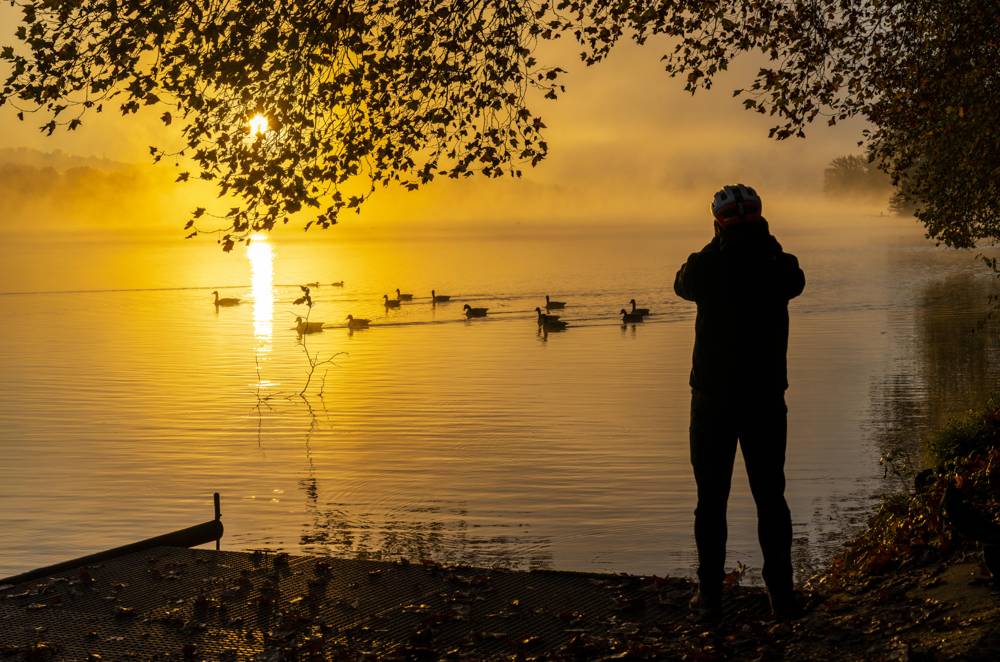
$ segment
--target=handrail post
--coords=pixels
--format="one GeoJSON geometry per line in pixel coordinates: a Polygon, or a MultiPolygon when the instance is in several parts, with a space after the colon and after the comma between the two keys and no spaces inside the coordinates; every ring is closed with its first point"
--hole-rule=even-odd
{"type": "MultiPolygon", "coordinates": [[[[214,505],[214,518],[217,522],[221,520],[221,506],[220,493],[216,491],[213,495],[214,505]]],[[[220,551],[221,540],[221,536],[216,538],[216,551],[220,551]]]]}

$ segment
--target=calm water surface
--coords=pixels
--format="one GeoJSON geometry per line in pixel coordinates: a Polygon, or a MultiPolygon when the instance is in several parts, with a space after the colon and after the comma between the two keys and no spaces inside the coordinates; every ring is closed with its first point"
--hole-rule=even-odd
{"type": "MultiPolygon", "coordinates": [[[[13,238],[1,249],[0,414],[0,576],[171,530],[210,518],[212,491],[222,492],[226,549],[272,548],[347,556],[424,558],[503,566],[692,574],[694,490],[687,457],[688,385],[694,308],[671,292],[678,264],[709,237],[667,227],[606,230],[527,230],[498,237],[442,231],[393,240],[365,236],[295,241],[281,235],[223,256],[212,244],[80,237],[39,242],[13,238]],[[310,319],[330,325],[302,344],[293,329],[299,283],[320,281],[310,319]],[[570,303],[562,315],[573,327],[545,338],[536,333],[534,309],[547,293],[570,303]],[[623,329],[614,313],[633,296],[655,313],[645,324],[623,329]],[[387,313],[380,298],[399,287],[416,298],[387,313]],[[307,353],[336,362],[319,368],[304,399],[307,353]],[[343,326],[346,314],[372,318],[372,329],[351,334],[343,326]],[[489,318],[467,322],[461,317],[463,303],[489,307],[489,318]],[[245,303],[216,311],[210,301],[213,288],[245,303]],[[454,296],[450,304],[431,306],[430,289],[454,296]]],[[[894,483],[878,460],[887,454],[896,468],[919,462],[920,439],[949,416],[980,401],[1000,380],[996,323],[985,318],[992,281],[971,254],[935,249],[912,222],[857,218],[853,226],[774,227],[786,249],[798,254],[807,274],[807,291],[791,305],[788,486],[801,573],[821,563],[869,511],[876,496],[894,483]]],[[[737,465],[730,511],[730,563],[758,567],[754,513],[741,463],[737,465]]]]}

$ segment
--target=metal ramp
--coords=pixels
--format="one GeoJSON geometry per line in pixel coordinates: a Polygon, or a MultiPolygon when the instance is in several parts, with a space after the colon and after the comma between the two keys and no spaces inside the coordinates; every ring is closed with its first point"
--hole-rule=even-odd
{"type": "MultiPolygon", "coordinates": [[[[591,659],[641,646],[644,639],[660,640],[689,629],[686,603],[692,589],[687,580],[560,572],[525,572],[442,566],[432,563],[400,563],[164,547],[157,547],[0,588],[0,654],[35,660],[179,659],[183,660],[528,659],[544,657],[591,659]]],[[[762,592],[738,588],[729,610],[767,609],[762,592]]]]}

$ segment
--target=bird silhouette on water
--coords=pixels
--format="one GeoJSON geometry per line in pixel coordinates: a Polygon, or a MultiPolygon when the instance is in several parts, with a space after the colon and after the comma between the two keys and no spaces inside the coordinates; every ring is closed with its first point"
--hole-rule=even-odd
{"type": "Polygon", "coordinates": [[[633,297],[630,301],[632,314],[637,314],[642,316],[646,316],[650,315],[650,308],[637,308],[636,300],[633,297]]]}
{"type": "Polygon", "coordinates": [[[552,309],[562,309],[566,307],[566,302],[562,301],[551,300],[548,294],[546,294],[546,305],[545,307],[547,310],[552,309]]]}
{"type": "Polygon", "coordinates": [[[544,319],[559,320],[559,316],[545,314],[540,307],[536,307],[535,309],[537,317],[537,323],[542,326],[544,319]]]}
{"type": "Polygon", "coordinates": [[[213,291],[214,299],[214,305],[217,307],[227,307],[239,305],[241,303],[241,299],[232,297],[220,298],[218,291],[213,291]]]}
{"type": "Polygon", "coordinates": [[[482,307],[473,307],[466,303],[463,308],[465,312],[467,318],[480,317],[486,317],[487,315],[488,308],[482,307]]]}
{"type": "Polygon", "coordinates": [[[307,334],[321,332],[323,329],[324,323],[320,321],[307,321],[298,315],[296,318],[296,329],[299,334],[307,334]]]}
{"type": "Polygon", "coordinates": [[[558,331],[565,330],[568,326],[568,322],[560,320],[559,316],[551,315],[542,312],[541,307],[536,307],[537,321],[538,326],[547,331],[558,331]]]}
{"type": "Polygon", "coordinates": [[[364,329],[369,327],[370,321],[369,319],[361,318],[355,318],[350,313],[346,318],[348,324],[348,328],[352,330],[364,329]]]}
{"type": "Polygon", "coordinates": [[[623,308],[620,312],[622,319],[622,324],[636,323],[640,323],[644,321],[644,315],[637,313],[631,313],[623,308]]]}

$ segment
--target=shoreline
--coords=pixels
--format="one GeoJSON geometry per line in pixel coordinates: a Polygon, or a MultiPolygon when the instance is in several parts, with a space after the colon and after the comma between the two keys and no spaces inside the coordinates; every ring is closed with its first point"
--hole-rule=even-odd
{"type": "Polygon", "coordinates": [[[432,562],[386,562],[160,547],[0,588],[0,657],[19,660],[120,659],[133,656],[207,660],[378,659],[535,659],[544,660],[678,659],[685,660],[992,660],[1000,642],[1000,598],[983,577],[973,553],[831,588],[822,580],[805,590],[806,615],[784,623],[770,617],[763,589],[738,585],[738,577],[727,587],[723,621],[709,625],[691,619],[686,605],[694,584],[682,578],[554,571],[515,571],[440,565],[432,562]]]}
{"type": "Polygon", "coordinates": [[[905,558],[893,573],[860,568],[815,576],[804,589],[806,615],[784,623],[770,617],[762,588],[739,586],[739,573],[729,575],[723,621],[712,625],[691,620],[686,603],[694,585],[684,578],[553,571],[518,571],[441,565],[433,562],[373,561],[159,547],[0,587],[0,636],[0,656],[22,660],[119,659],[135,654],[183,659],[251,660],[331,659],[519,659],[860,660],[992,660],[1000,640],[1000,599],[984,575],[974,547],[954,548],[945,559],[905,558]]]}

